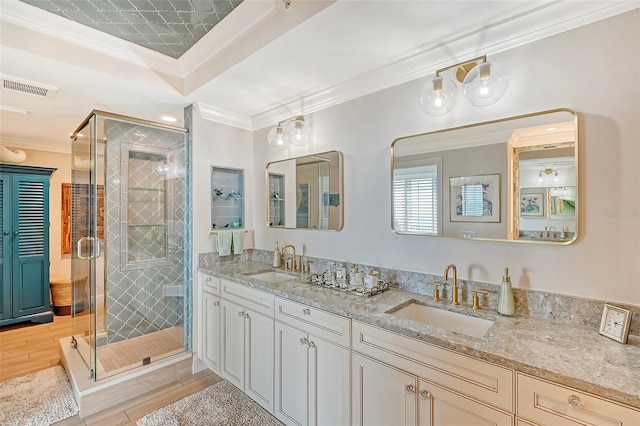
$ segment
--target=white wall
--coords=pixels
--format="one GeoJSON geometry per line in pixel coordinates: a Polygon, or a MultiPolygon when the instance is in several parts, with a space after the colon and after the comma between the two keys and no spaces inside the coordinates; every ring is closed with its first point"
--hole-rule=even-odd
{"type": "Polygon", "coordinates": [[[447,116],[435,118],[427,117],[418,107],[418,94],[426,78],[411,82],[312,114],[313,142],[307,147],[291,147],[286,151],[272,152],[266,143],[268,127],[254,133],[255,190],[258,195],[265,186],[263,169],[268,161],[335,149],[345,153],[345,228],[338,233],[297,230],[269,229],[264,225],[265,207],[258,196],[255,208],[256,248],[271,250],[275,241],[291,243],[308,255],[441,275],[446,264],[455,263],[462,278],[499,283],[504,265],[511,268],[514,284],[519,287],[635,304],[640,304],[640,174],[638,164],[640,157],[640,86],[636,75],[640,66],[640,9],[635,11],[492,56],[490,60],[503,64],[510,74],[510,86],[504,98],[493,106],[477,109],[461,101],[447,116]],[[546,246],[499,242],[488,242],[395,235],[391,230],[390,183],[390,144],[397,137],[559,107],[568,107],[579,112],[580,238],[571,246],[546,246]]]}
{"type": "MultiPolygon", "coordinates": [[[[197,259],[199,253],[215,251],[215,239],[211,233],[211,165],[226,167],[245,169],[245,217],[243,223],[248,224],[254,223],[252,200],[256,197],[253,186],[254,178],[252,150],[252,141],[251,132],[201,119],[196,106],[193,116],[193,145],[192,149],[193,171],[193,267],[194,274],[193,291],[193,318],[200,318],[199,284],[197,280],[197,259]]],[[[193,336],[199,336],[198,321],[193,321],[193,336]]],[[[257,199],[264,200],[263,188],[258,194],[257,199]]],[[[194,346],[203,339],[193,338],[194,346]]],[[[194,352],[198,352],[198,347],[193,347],[194,352]]]]}

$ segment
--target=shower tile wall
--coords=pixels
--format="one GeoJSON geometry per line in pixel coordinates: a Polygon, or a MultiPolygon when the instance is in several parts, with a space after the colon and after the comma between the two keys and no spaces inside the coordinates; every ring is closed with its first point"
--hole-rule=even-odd
{"type": "Polygon", "coordinates": [[[106,265],[105,286],[106,320],[106,343],[113,343],[170,327],[184,325],[184,303],[181,297],[163,296],[163,285],[185,283],[185,268],[186,196],[185,165],[186,146],[184,134],[110,119],[105,121],[107,168],[105,190],[106,265]],[[126,194],[122,189],[131,186],[155,188],[165,177],[162,170],[151,170],[149,166],[159,164],[153,158],[142,155],[129,159],[129,175],[121,175],[121,144],[131,144],[172,150],[171,181],[172,192],[167,192],[166,226],[169,230],[166,240],[163,233],[152,227],[130,231],[128,245],[121,244],[123,234],[120,222],[128,219],[121,212],[121,200],[129,199],[128,223],[148,223],[164,219],[165,212],[153,195],[140,193],[130,190],[126,194]],[[168,261],[166,265],[144,264],[144,259],[164,251],[165,244],[168,261]],[[140,179],[139,183],[122,185],[122,179],[140,179]],[[132,269],[126,266],[127,261],[138,261],[139,265],[132,269]],[[127,256],[121,256],[121,246],[128,247],[127,256]]]}

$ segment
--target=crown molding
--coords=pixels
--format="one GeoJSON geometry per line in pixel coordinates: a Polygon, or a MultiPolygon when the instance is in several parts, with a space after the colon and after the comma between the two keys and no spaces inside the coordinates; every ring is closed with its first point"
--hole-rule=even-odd
{"type": "MultiPolygon", "coordinates": [[[[260,129],[269,126],[294,112],[308,114],[315,112],[433,74],[437,69],[484,54],[489,56],[614,16],[640,8],[640,2],[617,1],[619,2],[581,2],[581,14],[576,14],[575,5],[570,2],[551,3],[543,6],[533,7],[528,11],[510,19],[504,21],[489,30],[482,28],[459,37],[454,40],[441,40],[394,63],[369,73],[362,75],[302,98],[298,97],[281,103],[251,117],[253,128],[260,129]],[[475,50],[479,36],[484,38],[482,51],[475,50]],[[300,111],[300,103],[304,104],[304,111],[300,111]],[[446,50],[439,47],[446,46],[446,50]]],[[[416,93],[416,105],[419,99],[416,93]]]]}
{"type": "Polygon", "coordinates": [[[188,75],[202,66],[209,60],[222,52],[243,37],[247,35],[277,11],[277,3],[265,1],[244,1],[227,16],[215,26],[215,30],[209,31],[177,60],[184,77],[188,75]]]}
{"type": "Polygon", "coordinates": [[[11,137],[3,137],[0,145],[12,148],[35,150],[41,151],[71,154],[71,142],[65,147],[59,145],[49,145],[40,143],[36,143],[31,140],[19,138],[11,137]]]}
{"type": "Polygon", "coordinates": [[[201,117],[206,120],[250,131],[254,130],[250,118],[243,115],[220,109],[214,107],[197,101],[196,105],[201,117]]]}

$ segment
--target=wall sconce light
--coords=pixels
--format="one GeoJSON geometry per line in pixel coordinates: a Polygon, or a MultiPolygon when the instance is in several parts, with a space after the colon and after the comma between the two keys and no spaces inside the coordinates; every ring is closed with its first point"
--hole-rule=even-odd
{"type": "Polygon", "coordinates": [[[441,116],[449,113],[455,104],[458,88],[453,81],[439,75],[456,67],[456,78],[462,85],[462,90],[468,101],[475,106],[486,106],[497,102],[505,93],[508,86],[508,77],[502,66],[496,63],[487,62],[486,55],[474,59],[437,70],[435,76],[423,86],[420,96],[420,105],[424,112],[431,116],[441,116]]]}
{"type": "Polygon", "coordinates": [[[268,136],[268,144],[274,149],[286,149],[288,144],[296,146],[303,146],[309,143],[311,136],[311,129],[309,124],[305,120],[304,116],[297,116],[280,122],[279,121],[278,125],[270,130],[268,136]]]}
{"type": "Polygon", "coordinates": [[[549,168],[545,168],[545,169],[538,172],[538,176],[536,180],[537,183],[543,183],[547,181],[549,181],[553,183],[558,183],[560,180],[560,178],[557,170],[549,168]]]}

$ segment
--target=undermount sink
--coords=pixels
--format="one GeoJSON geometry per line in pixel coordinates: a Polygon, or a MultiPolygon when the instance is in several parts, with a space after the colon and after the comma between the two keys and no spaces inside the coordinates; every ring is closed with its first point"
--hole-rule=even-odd
{"type": "Polygon", "coordinates": [[[483,337],[484,335],[494,323],[494,321],[436,308],[430,307],[416,302],[412,302],[407,305],[390,309],[386,313],[439,328],[477,338],[483,337]]]}
{"type": "Polygon", "coordinates": [[[275,284],[293,280],[297,277],[284,273],[275,271],[268,271],[266,272],[262,272],[247,274],[249,277],[275,284]]]}

